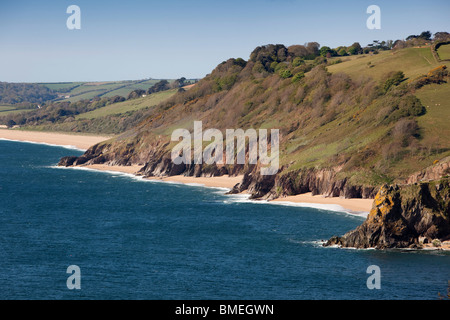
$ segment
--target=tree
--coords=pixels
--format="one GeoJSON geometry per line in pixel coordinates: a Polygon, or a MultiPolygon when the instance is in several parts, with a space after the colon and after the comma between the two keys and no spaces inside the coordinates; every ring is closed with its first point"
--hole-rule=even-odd
{"type": "Polygon", "coordinates": [[[176,79],[171,85],[171,87],[175,89],[175,88],[179,88],[184,86],[186,81],[186,79],[187,78],[183,77],[179,79],[176,79]]]}
{"type": "Polygon", "coordinates": [[[158,92],[163,91],[170,89],[169,82],[166,80],[161,80],[148,89],[147,94],[150,94],[158,92]]]}
{"type": "Polygon", "coordinates": [[[394,44],[393,40],[387,40],[386,45],[386,47],[390,50],[393,48],[394,44]]]}
{"type": "Polygon", "coordinates": [[[298,57],[303,58],[307,56],[308,56],[309,53],[306,47],[301,45],[293,45],[289,47],[288,48],[288,55],[295,58],[298,57]]]}
{"type": "Polygon", "coordinates": [[[316,42],[310,42],[306,44],[306,48],[308,52],[308,60],[312,60],[316,57],[319,56],[319,52],[320,44],[316,42]]]}
{"type": "Polygon", "coordinates": [[[342,56],[346,56],[347,54],[347,49],[344,47],[340,48],[338,51],[338,55],[342,56]]]}
{"type": "Polygon", "coordinates": [[[7,121],[7,126],[10,128],[16,125],[16,122],[13,120],[11,119],[7,121]]]}
{"type": "Polygon", "coordinates": [[[128,100],[133,99],[139,98],[140,97],[146,93],[146,91],[141,89],[137,89],[133,91],[128,95],[128,100]]]}
{"type": "Polygon", "coordinates": [[[351,55],[355,55],[359,53],[358,52],[356,48],[352,46],[347,49],[347,53],[351,55]]]}
{"type": "Polygon", "coordinates": [[[305,63],[303,59],[304,58],[298,57],[297,57],[293,60],[292,65],[293,67],[297,67],[305,63]]]}
{"type": "Polygon", "coordinates": [[[326,57],[328,53],[331,53],[332,51],[332,49],[331,48],[327,46],[323,46],[320,50],[319,52],[322,57],[326,57]]]}
{"type": "Polygon", "coordinates": [[[425,31],[421,33],[418,37],[428,41],[432,40],[431,39],[432,33],[429,31],[425,31]]]}
{"type": "Polygon", "coordinates": [[[363,52],[361,51],[363,51],[361,46],[359,42],[354,42],[356,43],[353,43],[351,47],[348,49],[353,48],[352,51],[355,53],[351,53],[352,55],[355,54],[359,54],[363,52]]]}
{"type": "Polygon", "coordinates": [[[279,74],[281,78],[286,79],[292,77],[292,74],[290,70],[288,69],[283,69],[281,70],[280,70],[279,74]]]}
{"type": "Polygon", "coordinates": [[[436,34],[435,32],[434,39],[436,41],[443,41],[450,40],[450,33],[446,32],[437,32],[436,34]]]}

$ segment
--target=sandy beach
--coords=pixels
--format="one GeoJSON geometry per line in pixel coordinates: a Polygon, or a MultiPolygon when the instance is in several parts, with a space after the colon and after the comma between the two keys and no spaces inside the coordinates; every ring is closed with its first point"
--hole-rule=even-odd
{"type": "Polygon", "coordinates": [[[290,196],[273,200],[275,202],[287,202],[317,204],[334,205],[338,205],[342,207],[347,210],[354,212],[363,212],[367,213],[371,210],[373,203],[373,199],[346,199],[337,197],[329,198],[320,195],[314,196],[310,193],[305,193],[307,194],[303,194],[292,196],[290,196]]]}
{"type": "MultiPolygon", "coordinates": [[[[0,129],[0,138],[18,141],[24,141],[40,143],[45,143],[64,146],[73,146],[77,148],[85,150],[97,143],[110,139],[112,137],[77,134],[73,134],[29,131],[0,129]]],[[[355,212],[363,212],[367,213],[372,209],[373,200],[367,199],[353,199],[331,198],[326,198],[322,196],[313,196],[310,194],[303,194],[301,195],[291,196],[274,200],[274,202],[284,202],[308,204],[333,205],[337,205],[347,210],[355,212]]],[[[232,188],[242,180],[242,176],[231,177],[227,176],[217,177],[197,177],[174,176],[159,178],[161,177],[149,178],[156,180],[170,182],[175,182],[189,184],[197,184],[209,187],[232,188]]],[[[113,171],[131,174],[136,174],[143,166],[120,166],[98,165],[83,166],[83,167],[96,170],[113,171]]]]}
{"type": "Polygon", "coordinates": [[[31,142],[40,143],[44,143],[63,146],[71,146],[75,147],[79,149],[86,150],[91,146],[103,141],[107,140],[111,138],[110,136],[89,135],[81,134],[58,133],[48,132],[28,131],[5,129],[0,129],[0,139],[5,139],[9,140],[31,142]]]}
{"type": "MultiPolygon", "coordinates": [[[[189,177],[178,175],[179,176],[163,177],[153,177],[145,178],[151,180],[155,180],[167,182],[174,182],[188,184],[194,184],[203,185],[209,187],[214,187],[231,189],[238,183],[242,180],[243,176],[229,177],[230,176],[212,177],[189,177]]],[[[80,166],[85,168],[106,171],[114,171],[124,173],[132,174],[136,174],[142,167],[137,165],[133,166],[112,166],[106,165],[97,164],[93,165],[86,165],[80,166]]]]}

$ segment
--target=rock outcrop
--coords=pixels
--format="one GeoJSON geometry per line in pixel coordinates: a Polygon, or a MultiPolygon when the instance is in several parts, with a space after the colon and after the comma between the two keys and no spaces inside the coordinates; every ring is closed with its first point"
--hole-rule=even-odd
{"type": "Polygon", "coordinates": [[[411,175],[404,183],[407,184],[412,184],[420,182],[430,181],[438,179],[446,175],[450,175],[450,157],[447,157],[435,163],[435,164],[411,175]]]}
{"type": "Polygon", "coordinates": [[[171,154],[167,150],[167,143],[160,142],[153,145],[148,144],[145,150],[135,151],[142,146],[123,143],[118,147],[117,145],[113,147],[107,143],[95,145],[88,150],[81,157],[65,157],[61,159],[58,165],[63,166],[70,166],[100,164],[129,166],[127,165],[143,165],[139,173],[145,177],[159,177],[179,175],[198,177],[207,177],[228,175],[232,176],[243,175],[243,180],[232,189],[229,193],[239,193],[245,191],[251,194],[251,199],[273,200],[280,197],[301,194],[310,192],[314,195],[323,195],[327,197],[360,198],[373,199],[376,193],[377,187],[352,184],[347,178],[338,179],[339,168],[331,168],[319,169],[311,168],[285,172],[285,168],[281,168],[276,176],[261,176],[259,165],[227,165],[185,164],[175,165],[171,159],[171,154]]]}
{"type": "Polygon", "coordinates": [[[421,248],[422,244],[436,240],[445,241],[450,239],[450,178],[430,182],[410,185],[394,186],[385,185],[381,187],[375,198],[373,207],[366,220],[362,225],[341,237],[334,236],[324,246],[331,246],[335,245],[343,247],[384,249],[391,248],[421,248]]]}

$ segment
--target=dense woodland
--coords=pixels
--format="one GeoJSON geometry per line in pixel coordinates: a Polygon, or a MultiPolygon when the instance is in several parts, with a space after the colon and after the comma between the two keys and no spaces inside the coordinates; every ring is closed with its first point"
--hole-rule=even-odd
{"type": "Polygon", "coordinates": [[[0,82],[0,104],[21,104],[24,106],[28,106],[31,104],[41,104],[49,100],[55,99],[57,96],[57,94],[48,88],[42,85],[37,84],[19,83],[14,83],[0,82]]]}

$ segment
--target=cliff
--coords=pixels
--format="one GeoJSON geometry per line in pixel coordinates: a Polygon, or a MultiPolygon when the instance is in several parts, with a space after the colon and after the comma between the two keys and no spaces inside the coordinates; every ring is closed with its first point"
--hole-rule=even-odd
{"type": "Polygon", "coordinates": [[[424,244],[431,243],[436,240],[443,241],[450,240],[450,178],[445,178],[440,180],[410,185],[391,186],[385,185],[381,187],[375,198],[373,207],[364,223],[354,230],[349,232],[341,237],[333,237],[324,246],[330,246],[337,245],[343,247],[384,249],[391,248],[422,248],[424,244]]]}

